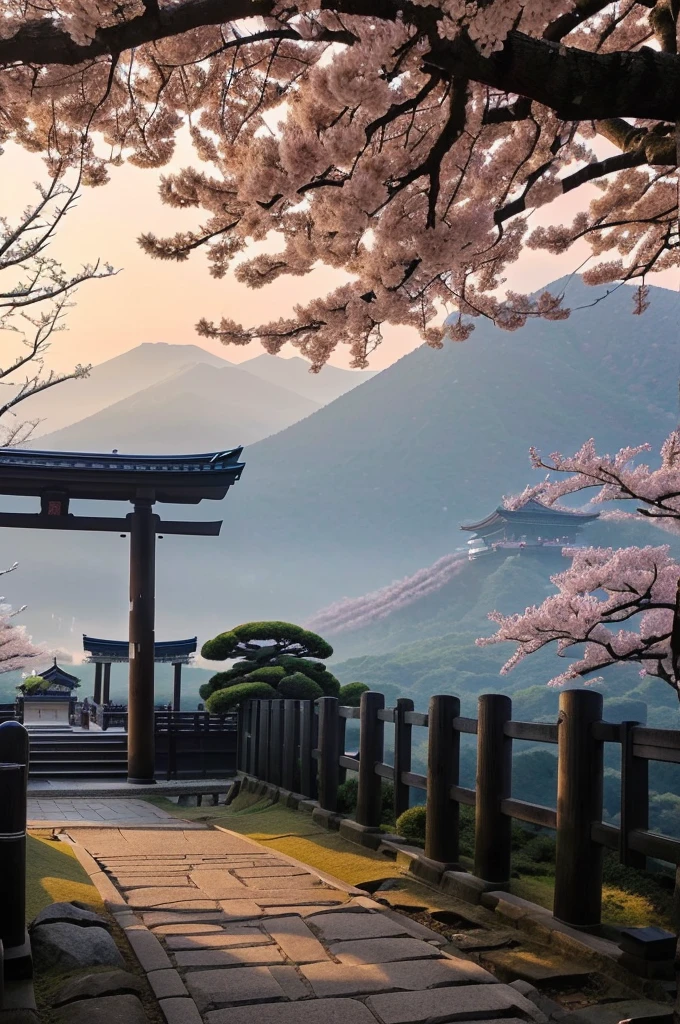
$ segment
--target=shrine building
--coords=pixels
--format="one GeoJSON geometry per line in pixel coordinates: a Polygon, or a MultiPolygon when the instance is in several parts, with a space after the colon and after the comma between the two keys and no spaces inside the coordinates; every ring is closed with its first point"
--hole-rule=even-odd
{"type": "Polygon", "coordinates": [[[470,555],[502,549],[521,551],[525,549],[553,549],[577,545],[580,529],[598,518],[599,514],[552,508],[531,498],[520,508],[511,510],[500,506],[487,517],[475,523],[461,526],[462,530],[476,535],[468,542],[470,555]]]}

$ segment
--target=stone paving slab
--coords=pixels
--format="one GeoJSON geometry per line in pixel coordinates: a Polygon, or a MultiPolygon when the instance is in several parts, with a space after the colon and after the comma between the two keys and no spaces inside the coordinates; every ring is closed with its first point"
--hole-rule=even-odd
{"type": "Polygon", "coordinates": [[[455,1021],[486,1020],[488,1024],[545,1021],[539,1008],[511,986],[504,985],[476,963],[441,950],[442,937],[385,908],[344,885],[224,830],[193,832],[182,827],[163,833],[151,829],[73,828],[74,840],[95,859],[109,899],[129,908],[120,918],[148,973],[167,1024],[442,1024],[455,1021]]]}
{"type": "Polygon", "coordinates": [[[547,1018],[536,1006],[509,986],[497,984],[434,989],[426,992],[413,992],[377,995],[369,997],[366,1004],[383,1024],[433,1024],[469,1020],[484,1013],[502,1017],[512,1011],[519,1011],[529,1020],[535,1022],[546,1022],[547,1018]]]}
{"type": "Polygon", "coordinates": [[[421,940],[410,938],[378,938],[342,942],[331,945],[328,950],[335,959],[345,964],[359,966],[363,964],[381,964],[394,961],[423,959],[442,956],[439,949],[421,940]]]}
{"type": "Polygon", "coordinates": [[[264,1018],[268,1024],[318,1024],[322,1021],[326,1024],[375,1024],[375,1018],[362,1003],[351,999],[327,999],[304,1004],[285,1005],[268,1005],[266,1009],[266,1018],[263,1017],[262,1006],[252,1006],[216,1011],[207,1014],[206,1021],[210,1024],[261,1024],[264,1018]]]}
{"type": "Polygon", "coordinates": [[[301,968],[301,972],[310,984],[316,996],[320,998],[336,996],[360,996],[376,992],[394,990],[421,991],[440,986],[475,983],[480,984],[497,984],[496,979],[475,963],[451,958],[443,958],[433,961],[395,962],[386,964],[357,966],[341,964],[310,964],[301,968]]]}

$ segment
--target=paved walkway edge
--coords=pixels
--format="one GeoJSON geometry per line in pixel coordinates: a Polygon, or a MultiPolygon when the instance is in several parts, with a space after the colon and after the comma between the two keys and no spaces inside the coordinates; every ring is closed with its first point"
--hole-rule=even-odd
{"type": "Polygon", "coordinates": [[[63,835],[59,839],[70,845],[77,859],[98,891],[104,903],[125,935],[137,959],[158,1002],[167,1024],[203,1024],[202,1018],[194,1001],[188,992],[179,974],[172,965],[159,940],[130,908],[122,896],[91,855],[71,837],[63,835]]]}
{"type": "Polygon", "coordinates": [[[506,926],[530,934],[540,943],[577,958],[586,956],[613,979],[643,991],[647,980],[632,975],[620,965],[621,950],[614,942],[570,927],[556,920],[550,911],[539,905],[497,889],[466,872],[446,870],[446,865],[426,859],[421,848],[407,846],[400,838],[350,827],[355,825],[354,820],[341,813],[330,813],[321,809],[318,802],[242,773],[237,774],[243,791],[259,794],[275,803],[279,801],[287,807],[312,816],[317,826],[339,832],[346,841],[384,853],[406,876],[410,875],[429,888],[444,891],[455,898],[474,905],[481,905],[496,913],[506,926]]]}

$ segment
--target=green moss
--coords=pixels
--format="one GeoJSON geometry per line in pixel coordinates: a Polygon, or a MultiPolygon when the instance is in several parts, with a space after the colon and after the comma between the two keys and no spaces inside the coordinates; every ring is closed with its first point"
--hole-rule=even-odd
{"type": "Polygon", "coordinates": [[[215,692],[206,700],[206,709],[213,714],[224,714],[232,710],[240,704],[247,700],[276,698],[278,692],[266,683],[250,683],[244,682],[215,692]]]}
{"type": "Polygon", "coordinates": [[[54,902],[68,902],[77,900],[89,903],[98,911],[104,907],[98,892],[75,857],[71,848],[68,844],[48,838],[50,833],[34,833],[27,836],[27,846],[26,921],[30,922],[40,910],[54,902]]]}

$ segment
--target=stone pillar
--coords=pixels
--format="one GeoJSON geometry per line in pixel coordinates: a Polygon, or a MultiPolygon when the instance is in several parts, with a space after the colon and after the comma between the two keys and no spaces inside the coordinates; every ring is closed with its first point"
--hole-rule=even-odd
{"type": "Polygon", "coordinates": [[[110,701],[110,687],[111,667],[111,663],[104,663],[103,692],[102,701],[106,706],[110,701]]]}
{"type": "Polygon", "coordinates": [[[128,783],[149,784],[155,781],[154,665],[155,571],[155,534],[158,517],[153,514],[151,500],[136,499],[133,512],[127,517],[130,522],[130,586],[129,655],[128,742],[128,783]]]}
{"type": "Polygon", "coordinates": [[[173,711],[178,713],[181,709],[181,681],[182,663],[178,662],[173,665],[174,671],[173,704],[173,711]]]}
{"type": "Polygon", "coordinates": [[[100,705],[102,701],[102,663],[97,662],[95,668],[95,677],[93,701],[96,705],[100,705]]]}

